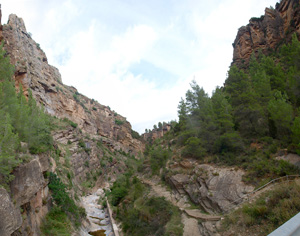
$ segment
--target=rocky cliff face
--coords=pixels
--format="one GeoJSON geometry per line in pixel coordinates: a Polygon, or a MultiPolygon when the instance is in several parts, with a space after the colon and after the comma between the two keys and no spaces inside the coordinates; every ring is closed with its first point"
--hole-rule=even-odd
{"type": "Polygon", "coordinates": [[[234,49],[233,56],[233,63],[240,67],[248,63],[252,53],[258,53],[260,49],[265,54],[272,50],[277,49],[283,42],[290,41],[292,33],[297,32],[300,39],[300,0],[283,0],[279,3],[277,3],[275,9],[265,8],[265,14],[259,18],[251,18],[248,25],[244,26],[239,29],[235,40],[233,44],[234,49]]]}
{"type": "MultiPolygon", "coordinates": [[[[58,69],[48,64],[47,57],[40,47],[27,32],[23,20],[15,15],[10,15],[8,24],[0,26],[0,37],[4,42],[4,47],[16,69],[14,76],[17,90],[22,84],[23,92],[27,96],[29,88],[37,102],[45,107],[46,112],[61,119],[55,119],[52,132],[54,144],[53,151],[39,155],[32,155],[28,152],[20,154],[26,157],[27,161],[14,170],[14,178],[8,189],[0,188],[0,235],[7,236],[29,235],[34,236],[41,235],[40,226],[43,219],[51,208],[52,202],[48,187],[47,171],[55,172],[69,188],[70,195],[77,200],[81,193],[90,191],[93,186],[102,186],[114,180],[118,174],[125,171],[127,167],[125,163],[128,157],[135,156],[144,149],[144,144],[131,136],[132,129],[130,124],[125,118],[113,111],[108,107],[100,104],[96,101],[78,93],[76,89],[63,84],[58,69]]],[[[0,11],[0,23],[1,21],[1,9],[0,11]]],[[[21,144],[26,146],[26,142],[21,144]]]]}
{"type": "Polygon", "coordinates": [[[4,47],[11,59],[11,63],[16,67],[15,75],[16,87],[22,84],[24,93],[28,95],[28,89],[32,90],[33,95],[39,103],[43,105],[48,113],[59,118],[67,118],[76,123],[82,131],[91,135],[99,135],[109,139],[118,143],[121,148],[127,152],[137,153],[143,149],[143,144],[138,140],[131,137],[131,125],[125,118],[114,112],[108,107],[100,104],[94,100],[80,94],[74,87],[70,87],[63,84],[58,69],[48,64],[47,58],[40,46],[31,37],[27,32],[23,20],[12,14],[9,18],[8,24],[3,25],[2,36],[4,40],[4,47]]]}

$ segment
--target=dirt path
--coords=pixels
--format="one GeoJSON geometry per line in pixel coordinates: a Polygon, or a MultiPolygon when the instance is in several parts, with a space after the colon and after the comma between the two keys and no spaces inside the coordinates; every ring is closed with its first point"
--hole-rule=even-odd
{"type": "Polygon", "coordinates": [[[188,207],[188,205],[183,203],[178,202],[175,198],[173,194],[172,194],[163,186],[150,180],[146,179],[142,179],[142,182],[150,186],[151,186],[152,189],[154,194],[152,194],[161,197],[165,197],[165,199],[169,201],[174,205],[181,209],[188,207]]]}
{"type": "Polygon", "coordinates": [[[196,219],[187,217],[186,214],[182,213],[182,222],[184,225],[184,231],[183,236],[201,236],[200,231],[199,233],[198,220],[196,219]]]}

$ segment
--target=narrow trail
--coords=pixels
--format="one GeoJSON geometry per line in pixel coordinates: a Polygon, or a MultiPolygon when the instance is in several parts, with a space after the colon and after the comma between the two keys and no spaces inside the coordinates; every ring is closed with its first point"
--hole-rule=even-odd
{"type": "Polygon", "coordinates": [[[188,217],[186,214],[182,213],[182,222],[184,225],[184,231],[183,236],[201,236],[200,231],[199,233],[198,221],[197,219],[188,217]]]}

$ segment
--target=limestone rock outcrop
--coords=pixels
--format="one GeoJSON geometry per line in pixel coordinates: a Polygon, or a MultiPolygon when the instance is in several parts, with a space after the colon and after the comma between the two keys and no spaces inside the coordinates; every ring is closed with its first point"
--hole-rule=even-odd
{"type": "Polygon", "coordinates": [[[16,208],[12,202],[9,195],[5,189],[1,188],[0,189],[0,219],[0,235],[3,236],[9,236],[22,225],[22,218],[20,212],[16,208]]]}
{"type": "Polygon", "coordinates": [[[170,124],[164,124],[162,128],[161,129],[157,128],[159,129],[154,129],[151,131],[150,131],[147,133],[142,134],[142,139],[143,137],[144,141],[149,142],[153,141],[158,138],[162,138],[169,130],[170,132],[171,126],[170,124]]]}
{"type": "Polygon", "coordinates": [[[48,64],[47,58],[39,44],[35,42],[27,31],[23,20],[12,13],[9,17],[8,24],[4,25],[2,31],[4,42],[4,47],[10,56],[11,62],[15,67],[15,79],[17,89],[21,83],[25,95],[29,94],[27,89],[31,89],[33,96],[39,103],[43,105],[48,113],[59,118],[66,118],[77,124],[82,131],[91,135],[99,135],[112,140],[117,141],[124,151],[128,152],[137,153],[143,150],[143,145],[140,141],[133,138],[131,134],[132,130],[130,123],[125,118],[113,111],[108,107],[100,104],[96,101],[81,94],[73,87],[66,86],[62,82],[61,76],[58,69],[48,64]]]}
{"type": "Polygon", "coordinates": [[[249,20],[249,24],[240,28],[238,31],[236,38],[233,44],[234,49],[233,54],[233,60],[232,64],[242,67],[248,64],[252,52],[257,53],[261,50],[265,54],[273,50],[276,50],[282,43],[290,41],[292,33],[296,32],[300,38],[300,4],[299,0],[283,0],[279,3],[277,3],[275,9],[271,8],[265,8],[265,14],[259,18],[254,17],[249,20]]]}
{"type": "Polygon", "coordinates": [[[27,163],[23,164],[14,170],[14,174],[15,178],[10,185],[10,192],[12,196],[13,201],[17,209],[17,215],[20,215],[20,208],[22,214],[23,222],[16,227],[11,231],[12,235],[40,235],[40,225],[42,220],[45,216],[49,210],[51,206],[51,201],[48,186],[48,182],[44,177],[44,173],[50,169],[49,157],[45,155],[37,156],[34,159],[27,163]]]}
{"type": "Polygon", "coordinates": [[[20,206],[31,200],[34,196],[45,184],[43,176],[40,165],[37,159],[34,159],[28,163],[17,168],[13,173],[15,177],[11,184],[11,190],[17,205],[20,206]]]}
{"type": "Polygon", "coordinates": [[[194,163],[194,169],[189,174],[187,173],[173,175],[168,178],[168,181],[172,187],[176,190],[179,195],[188,195],[192,202],[202,207],[206,212],[212,213],[221,212],[228,209],[229,206],[238,199],[255,189],[252,186],[246,185],[242,182],[242,177],[244,173],[242,170],[235,170],[228,168],[220,168],[205,164],[198,165],[194,163]]]}

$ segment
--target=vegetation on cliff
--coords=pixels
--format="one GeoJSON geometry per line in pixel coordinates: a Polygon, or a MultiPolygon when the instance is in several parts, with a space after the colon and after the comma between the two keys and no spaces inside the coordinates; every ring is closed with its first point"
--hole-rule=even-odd
{"type": "Polygon", "coordinates": [[[50,117],[44,113],[42,108],[38,107],[30,92],[27,100],[23,94],[22,86],[21,85],[17,94],[12,77],[14,72],[14,68],[10,63],[6,53],[1,45],[0,50],[0,184],[6,185],[13,177],[11,173],[14,167],[15,167],[23,161],[26,161],[26,156],[18,154],[27,153],[27,148],[33,154],[41,153],[49,150],[52,146],[52,138],[50,134],[50,117]],[[20,142],[27,143],[27,147],[21,146],[20,142]]]}
{"type": "Polygon", "coordinates": [[[44,235],[70,235],[72,231],[72,222],[77,229],[81,224],[81,220],[86,216],[85,209],[81,207],[78,207],[74,201],[69,195],[66,190],[66,186],[56,174],[50,172],[48,178],[49,176],[49,189],[51,190],[54,203],[56,204],[47,215],[43,222],[41,226],[41,230],[44,235]]]}
{"type": "MultiPolygon", "coordinates": [[[[55,158],[60,151],[57,147],[54,147],[51,132],[56,125],[53,118],[44,112],[43,107],[38,106],[29,89],[28,92],[28,98],[24,96],[22,85],[19,85],[18,93],[13,78],[14,68],[10,63],[2,46],[0,48],[0,185],[9,189],[9,182],[14,179],[13,170],[19,165],[29,161],[34,157],[30,154],[39,154],[47,152],[55,158]]],[[[55,205],[47,215],[42,225],[41,229],[44,235],[70,235],[72,227],[72,222],[75,227],[80,226],[81,220],[85,215],[84,209],[77,206],[74,200],[70,197],[65,185],[54,173],[50,173],[49,176],[49,186],[55,205]]],[[[70,121],[61,121],[57,119],[57,123],[64,123],[76,128],[73,122],[69,124],[70,121]]],[[[60,170],[60,163],[58,161],[59,168],[60,170]]],[[[42,199],[46,202],[48,200],[42,199]]]]}

